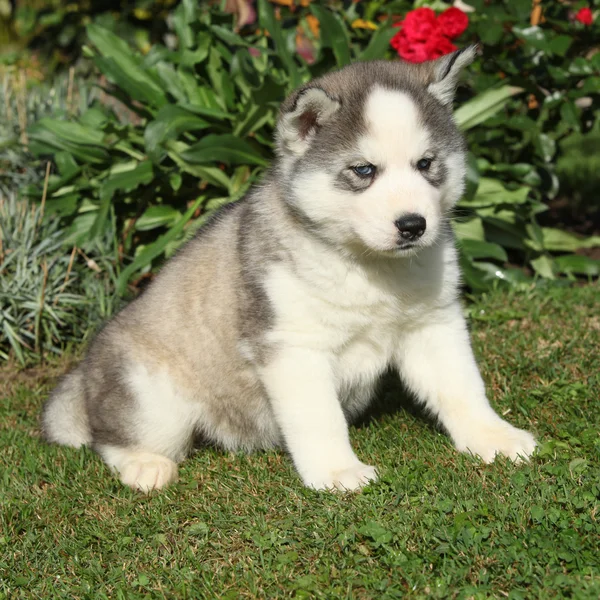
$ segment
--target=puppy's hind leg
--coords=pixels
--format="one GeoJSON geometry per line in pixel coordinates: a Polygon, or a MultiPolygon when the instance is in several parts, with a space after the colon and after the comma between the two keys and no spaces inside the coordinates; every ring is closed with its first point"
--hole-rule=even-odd
{"type": "MultiPolygon", "coordinates": [[[[189,400],[188,396],[178,387],[170,374],[164,370],[152,370],[143,365],[138,364],[127,367],[121,392],[125,392],[131,401],[125,414],[121,415],[125,422],[121,424],[121,430],[128,432],[120,438],[100,435],[94,440],[94,448],[111,468],[116,471],[124,484],[144,492],[162,488],[177,478],[177,465],[189,452],[195,427],[199,418],[199,404],[189,400]]],[[[107,420],[108,415],[104,414],[96,420],[100,423],[107,420]]],[[[113,414],[112,419],[118,418],[113,414]]]]}

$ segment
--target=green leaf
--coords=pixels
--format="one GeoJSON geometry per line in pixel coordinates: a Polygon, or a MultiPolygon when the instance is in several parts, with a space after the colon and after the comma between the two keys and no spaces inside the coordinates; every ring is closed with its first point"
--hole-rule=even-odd
{"type": "Polygon", "coordinates": [[[208,121],[191,113],[183,108],[172,105],[164,105],[158,112],[155,119],[145,128],[144,137],[147,151],[149,155],[153,155],[163,141],[175,138],[184,132],[204,129],[210,125],[208,121]]]}
{"type": "Polygon", "coordinates": [[[259,25],[268,31],[274,44],[278,56],[285,65],[289,78],[289,88],[293,89],[299,86],[301,82],[300,74],[294,58],[287,48],[286,42],[280,26],[274,15],[274,10],[269,0],[258,0],[258,5],[259,25]]]}
{"type": "Polygon", "coordinates": [[[163,83],[166,90],[176,99],[178,103],[188,103],[188,98],[185,87],[178,74],[175,70],[172,64],[161,61],[156,66],[157,73],[163,83]]]}
{"type": "Polygon", "coordinates": [[[180,107],[192,113],[210,118],[219,119],[231,119],[231,115],[215,107],[190,103],[180,105],[180,107]]]}
{"type": "Polygon", "coordinates": [[[363,61],[381,59],[385,58],[390,46],[389,45],[391,39],[398,30],[391,25],[391,22],[387,22],[380,25],[377,30],[373,33],[367,46],[359,56],[359,60],[363,61]]]}
{"type": "Polygon", "coordinates": [[[212,134],[204,137],[197,143],[193,145],[187,150],[179,154],[184,161],[194,164],[221,162],[229,164],[254,164],[262,166],[268,166],[268,161],[263,157],[247,142],[231,134],[224,134],[222,135],[212,134]]]}
{"type": "Polygon", "coordinates": [[[155,80],[144,69],[141,59],[134,55],[130,47],[119,37],[107,29],[92,23],[87,26],[87,35],[103,57],[95,57],[95,62],[103,73],[135,99],[153,106],[159,107],[166,103],[166,98],[164,92],[155,80]]]}
{"type": "Polygon", "coordinates": [[[120,164],[113,168],[110,175],[103,184],[100,190],[100,207],[98,213],[89,233],[90,240],[103,233],[113,196],[115,192],[119,190],[127,192],[134,190],[140,185],[149,184],[153,178],[152,162],[148,161],[138,163],[133,162],[125,164],[120,164]]]}
{"type": "Polygon", "coordinates": [[[472,239],[462,239],[461,245],[466,255],[473,259],[486,258],[492,258],[504,262],[508,260],[505,250],[498,244],[472,239]]]}
{"type": "Polygon", "coordinates": [[[542,228],[543,246],[546,250],[555,251],[574,251],[583,248],[590,248],[600,246],[600,236],[592,236],[585,238],[581,238],[571,233],[553,228],[542,228]]]}
{"type": "Polygon", "coordinates": [[[464,199],[459,202],[459,206],[478,207],[483,207],[501,204],[522,204],[526,202],[530,188],[524,186],[520,187],[515,190],[507,190],[499,180],[485,177],[480,179],[479,185],[475,197],[471,200],[464,199]]]}
{"type": "Polygon", "coordinates": [[[336,59],[336,63],[338,67],[343,67],[351,62],[350,49],[350,41],[347,29],[344,25],[339,16],[328,8],[315,3],[311,3],[310,9],[313,14],[320,22],[320,32],[321,43],[323,47],[331,48],[336,59]]]}
{"type": "Polygon", "coordinates": [[[554,268],[554,263],[552,259],[545,255],[543,255],[531,261],[531,264],[537,274],[545,278],[551,279],[555,279],[554,268]]]}
{"type": "Polygon", "coordinates": [[[165,250],[166,246],[180,234],[185,226],[205,199],[205,196],[200,196],[179,220],[170,228],[168,232],[159,237],[156,241],[144,248],[131,264],[122,271],[117,281],[116,285],[118,293],[123,294],[129,280],[132,275],[149,264],[165,250]]]}
{"type": "Polygon", "coordinates": [[[459,240],[472,240],[485,241],[485,233],[483,227],[482,221],[480,217],[475,217],[467,219],[454,220],[452,224],[455,232],[459,240]]]}
{"type": "Polygon", "coordinates": [[[573,255],[558,256],[554,261],[559,273],[583,275],[592,276],[596,276],[600,275],[600,260],[595,260],[587,256],[573,255]]]}
{"type": "Polygon", "coordinates": [[[534,137],[534,145],[536,149],[537,154],[546,162],[550,162],[556,152],[556,144],[555,140],[551,138],[546,134],[542,133],[534,137]]]}
{"type": "Polygon", "coordinates": [[[109,155],[105,148],[98,145],[92,145],[99,139],[102,145],[103,135],[97,136],[97,132],[83,128],[75,123],[61,122],[51,119],[43,118],[29,128],[28,133],[30,140],[30,150],[34,155],[53,154],[57,151],[66,151],[77,159],[94,164],[108,161],[109,155]],[[85,136],[85,131],[91,132],[89,137],[85,136]]]}
{"type": "Polygon", "coordinates": [[[181,216],[181,213],[171,206],[165,205],[158,205],[148,207],[135,224],[135,229],[139,231],[148,231],[163,226],[171,227],[176,223],[181,216]]]}
{"type": "Polygon", "coordinates": [[[562,57],[566,54],[573,41],[572,37],[565,35],[558,35],[549,42],[549,46],[552,52],[562,57]]]}
{"type": "Polygon", "coordinates": [[[510,98],[524,91],[523,88],[505,85],[501,87],[487,90],[464,104],[454,112],[455,121],[461,130],[465,131],[483,122],[504,108],[510,98]]]}

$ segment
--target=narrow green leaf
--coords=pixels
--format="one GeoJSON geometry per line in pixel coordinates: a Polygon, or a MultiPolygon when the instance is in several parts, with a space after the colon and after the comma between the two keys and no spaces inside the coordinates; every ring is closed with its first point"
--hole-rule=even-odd
{"type": "Polygon", "coordinates": [[[268,161],[263,157],[247,142],[231,134],[224,134],[222,135],[212,134],[204,137],[197,143],[193,145],[187,150],[181,153],[181,158],[189,163],[196,164],[223,162],[229,164],[254,164],[262,166],[268,166],[268,161]]]}
{"type": "Polygon", "coordinates": [[[399,29],[393,28],[391,22],[387,22],[380,25],[377,30],[373,33],[367,46],[359,56],[359,60],[363,61],[372,60],[383,59],[385,58],[390,47],[389,44],[391,39],[399,29]]]}
{"type": "Polygon", "coordinates": [[[524,91],[522,88],[511,86],[503,86],[503,87],[491,89],[479,94],[474,98],[464,104],[454,112],[454,119],[461,130],[465,131],[483,122],[501,110],[507,104],[511,97],[524,91]]]}
{"type": "Polygon", "coordinates": [[[120,86],[129,93],[135,99],[158,107],[163,105],[166,101],[165,94],[157,82],[144,68],[142,61],[122,39],[107,29],[92,23],[87,26],[87,34],[102,56],[96,57],[95,61],[99,68],[116,84],[120,86]]]}
{"type": "Polygon", "coordinates": [[[313,14],[320,22],[320,32],[322,46],[331,48],[336,59],[337,66],[341,67],[345,66],[351,62],[350,49],[350,40],[347,29],[337,14],[333,12],[328,8],[317,3],[312,3],[309,8],[313,14]]]}
{"type": "Polygon", "coordinates": [[[301,82],[300,74],[294,58],[287,48],[285,40],[280,26],[275,18],[273,6],[268,0],[258,0],[258,6],[259,22],[260,26],[268,31],[274,43],[278,58],[279,56],[287,69],[289,77],[289,87],[293,89],[299,86],[301,82]]]}
{"type": "Polygon", "coordinates": [[[136,222],[135,225],[135,229],[139,231],[148,231],[163,226],[173,226],[181,216],[181,213],[171,206],[165,205],[158,205],[148,207],[136,222]]]}

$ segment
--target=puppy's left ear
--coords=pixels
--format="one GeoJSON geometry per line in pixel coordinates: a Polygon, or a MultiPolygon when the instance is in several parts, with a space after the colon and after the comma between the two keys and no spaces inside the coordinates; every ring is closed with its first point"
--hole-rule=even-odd
{"type": "Polygon", "coordinates": [[[318,87],[307,87],[295,93],[282,105],[280,116],[277,128],[279,146],[281,151],[287,151],[299,156],[307,150],[318,131],[331,120],[340,107],[340,102],[318,87]]]}
{"type": "Polygon", "coordinates": [[[452,103],[457,85],[459,76],[463,68],[473,62],[478,49],[478,45],[471,45],[463,49],[458,50],[439,59],[433,62],[433,74],[432,81],[428,87],[428,91],[432,94],[444,105],[449,105],[452,103]]]}

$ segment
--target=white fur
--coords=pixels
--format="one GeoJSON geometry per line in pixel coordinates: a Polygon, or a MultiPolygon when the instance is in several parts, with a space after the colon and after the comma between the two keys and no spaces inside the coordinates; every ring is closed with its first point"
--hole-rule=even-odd
{"type": "Polygon", "coordinates": [[[109,466],[119,473],[121,481],[133,488],[146,493],[155,489],[159,489],[177,479],[177,463],[160,454],[111,446],[99,446],[98,451],[109,466]]]}
{"type": "Polygon", "coordinates": [[[378,376],[392,363],[421,401],[439,418],[459,450],[471,452],[490,462],[499,452],[513,459],[529,457],[536,445],[532,435],[505,423],[490,406],[473,356],[457,297],[459,274],[454,244],[441,235],[442,214],[460,198],[464,168],[462,156],[447,157],[449,178],[440,190],[434,188],[412,166],[427,151],[429,141],[412,100],[402,93],[375,88],[366,104],[368,131],[359,143],[360,158],[379,166],[383,172],[367,190],[354,196],[336,189],[326,172],[313,173],[298,183],[300,203],[311,219],[326,227],[326,237],[353,245],[359,239],[366,251],[361,259],[350,258],[314,240],[297,239],[293,270],[285,262],[272,265],[266,279],[266,291],[276,312],[276,325],[268,335],[279,350],[261,373],[287,446],[305,483],[316,488],[358,488],[376,477],[376,470],[361,463],[351,448],[339,391],[352,388],[366,391],[357,396],[367,398],[378,376]],[[389,257],[398,237],[394,220],[411,211],[426,217],[427,229],[413,257],[389,257]]]}

